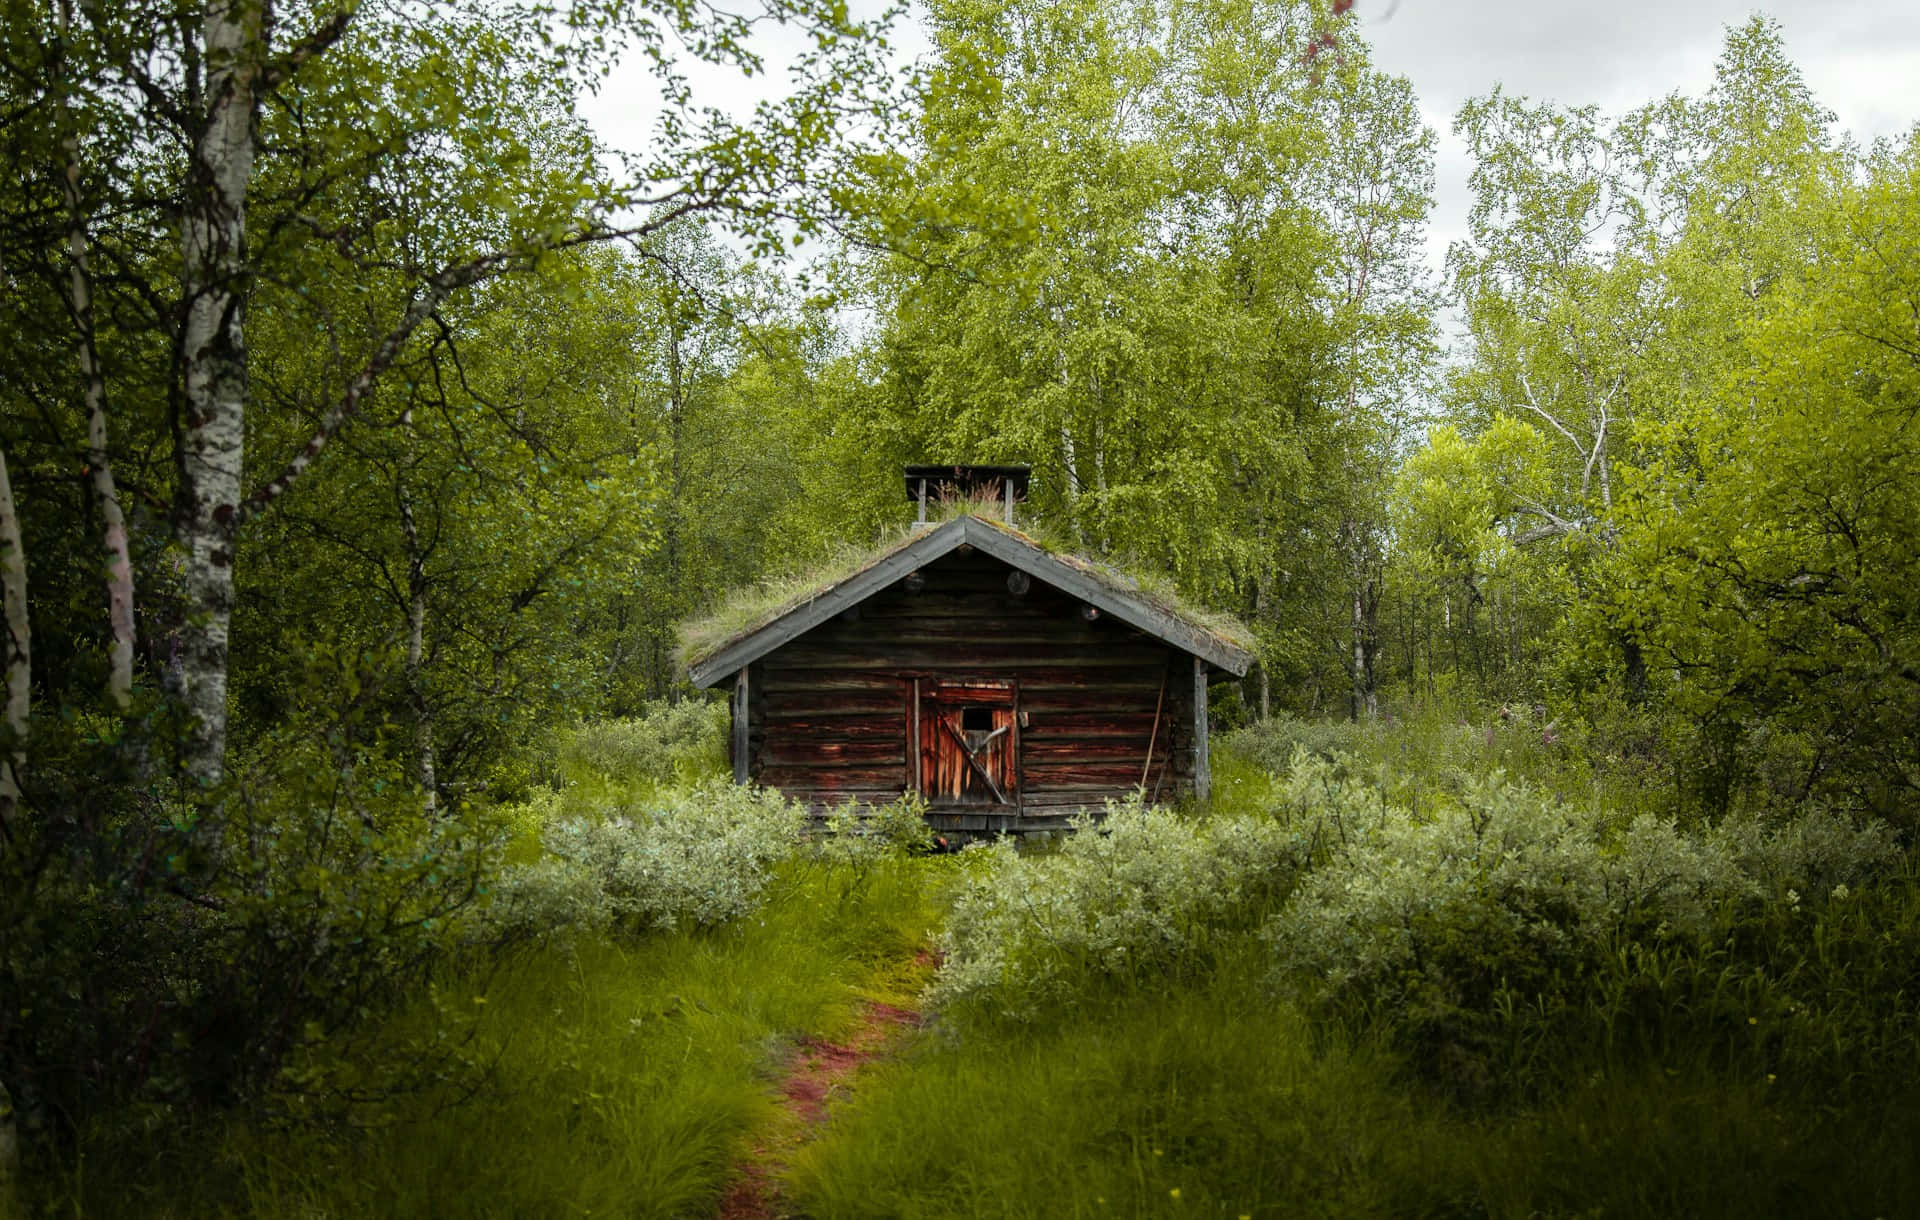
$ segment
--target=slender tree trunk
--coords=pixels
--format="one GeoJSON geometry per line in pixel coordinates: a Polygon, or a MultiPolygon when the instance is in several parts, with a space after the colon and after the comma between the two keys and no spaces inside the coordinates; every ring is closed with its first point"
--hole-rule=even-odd
{"type": "Polygon", "coordinates": [[[61,118],[63,158],[62,188],[66,207],[69,256],[68,300],[77,334],[77,349],[87,421],[87,466],[90,485],[101,516],[110,633],[108,695],[116,709],[124,712],[130,703],[134,649],[133,584],[127,530],[109,457],[104,375],[98,354],[86,218],[80,190],[79,135],[70,110],[65,57],[71,36],[71,5],[64,0],[57,7],[61,62],[58,104],[61,118]]]}
{"type": "Polygon", "coordinates": [[[400,516],[408,554],[408,629],[405,674],[415,718],[416,779],[421,788],[424,814],[430,819],[437,814],[436,749],[432,706],[425,687],[424,664],[424,641],[429,583],[426,567],[426,556],[421,545],[411,498],[404,481],[407,475],[402,471],[398,488],[400,516]]]}
{"type": "Polygon", "coordinates": [[[0,846],[11,840],[21,792],[20,779],[25,763],[25,746],[29,729],[31,662],[31,648],[24,547],[4,454],[0,450],[0,600],[4,600],[4,663],[5,685],[4,718],[0,723],[7,745],[0,752],[0,846]]]}
{"type": "MultiPolygon", "coordinates": [[[[181,762],[186,778],[208,789],[223,779],[227,728],[228,647],[234,583],[235,536],[240,503],[248,372],[243,320],[247,296],[245,198],[255,156],[256,85],[261,71],[264,10],[262,0],[214,0],[205,11],[205,89],[199,109],[204,124],[192,149],[182,224],[183,279],[187,305],[181,355],[184,372],[184,403],[178,431],[179,488],[174,531],[183,554],[187,613],[177,694],[190,720],[181,762]]],[[[205,819],[203,837],[218,831],[205,819]]]]}
{"type": "Polygon", "coordinates": [[[134,649],[134,586],[126,525],[109,456],[104,376],[99,362],[92,303],[87,238],[78,189],[78,166],[71,143],[64,177],[69,210],[70,304],[78,332],[77,343],[87,421],[87,461],[89,481],[101,518],[109,621],[109,670],[107,692],[115,708],[123,712],[130,706],[134,649]]]}
{"type": "Polygon", "coordinates": [[[661,696],[674,688],[673,675],[668,673],[663,638],[672,632],[673,625],[692,604],[685,593],[681,539],[683,506],[685,395],[681,322],[673,303],[669,302],[668,350],[670,475],[669,498],[665,513],[664,543],[667,587],[663,604],[655,608],[655,621],[650,625],[657,643],[650,686],[661,696]]]}
{"type": "Polygon", "coordinates": [[[430,818],[437,814],[437,787],[434,721],[424,687],[424,631],[427,607],[425,579],[415,579],[410,582],[409,628],[407,654],[407,675],[416,717],[415,741],[417,762],[417,779],[421,787],[424,813],[430,818]]]}
{"type": "Polygon", "coordinates": [[[1375,659],[1379,646],[1378,600],[1379,596],[1377,569],[1364,529],[1356,522],[1348,521],[1343,528],[1347,543],[1352,585],[1351,618],[1350,718],[1356,721],[1377,715],[1378,703],[1375,659]]]}

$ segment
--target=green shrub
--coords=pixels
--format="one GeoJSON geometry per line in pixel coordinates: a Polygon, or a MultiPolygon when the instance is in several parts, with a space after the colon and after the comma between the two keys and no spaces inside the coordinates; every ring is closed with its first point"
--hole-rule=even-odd
{"type": "Polygon", "coordinates": [[[777,864],[798,849],[805,825],[806,811],[773,791],[739,786],[715,780],[640,810],[599,810],[600,815],[568,814],[546,820],[542,836],[545,851],[538,859],[513,867],[502,876],[487,912],[487,934],[539,934],[565,929],[669,929],[679,925],[712,926],[741,917],[761,902],[777,864]]]}
{"type": "Polygon", "coordinates": [[[918,793],[908,793],[893,801],[877,806],[853,800],[838,806],[826,821],[825,833],[817,839],[817,850],[823,859],[862,863],[873,859],[924,852],[933,846],[934,834],[926,819],[927,804],[918,793]]]}
{"type": "MultiPolygon", "coordinates": [[[[1296,757],[1287,792],[1294,817],[1328,853],[1264,930],[1284,985],[1303,986],[1334,1011],[1385,1023],[1430,1074],[1471,1093],[1509,1085],[1513,1055],[1550,1057],[1555,1038],[1612,1027],[1626,1009],[1601,1004],[1610,987],[1619,1003],[1636,989],[1611,976],[1644,972],[1669,948],[1693,965],[1735,930],[1778,917],[1782,909],[1823,906],[1885,868],[1895,855],[1894,836],[1883,823],[1858,824],[1821,809],[1771,825],[1748,817],[1689,832],[1646,814],[1625,823],[1561,804],[1498,776],[1470,783],[1460,800],[1417,818],[1342,775],[1337,764],[1302,753],[1296,757]]],[[[1641,1018],[1667,1021],[1673,1013],[1653,1010],[1641,1018]]]]}
{"type": "Polygon", "coordinates": [[[567,784],[662,785],[676,782],[694,783],[722,772],[726,765],[727,706],[724,702],[686,699],[677,701],[656,700],[648,704],[640,715],[623,719],[586,722],[557,734],[556,759],[558,778],[567,784]]]}
{"type": "Polygon", "coordinates": [[[1303,859],[1303,844],[1288,828],[1269,819],[1239,817],[1197,821],[1143,803],[1138,794],[1125,803],[1111,803],[1104,822],[1077,821],[1075,834],[1054,854],[1022,854],[1005,842],[985,850],[962,884],[940,939],[946,957],[931,994],[942,1009],[976,1009],[1014,1017],[1031,1016],[1042,1002],[1071,1000],[1077,992],[1105,983],[1123,986],[1202,970],[1212,941],[1229,928],[1254,922],[1291,883],[1303,859]]]}

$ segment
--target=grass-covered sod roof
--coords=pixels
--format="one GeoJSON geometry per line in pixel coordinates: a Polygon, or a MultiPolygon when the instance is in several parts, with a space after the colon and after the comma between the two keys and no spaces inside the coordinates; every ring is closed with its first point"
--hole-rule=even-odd
{"type": "Polygon", "coordinates": [[[962,511],[932,528],[907,528],[870,548],[842,550],[810,570],[743,588],[704,619],[682,624],[679,657],[702,686],[753,658],[755,639],[779,625],[806,630],[819,618],[858,603],[908,573],[970,541],[996,558],[1077,595],[1104,602],[1121,617],[1229,671],[1243,674],[1256,651],[1251,631],[1229,616],[1193,606],[1175,595],[1169,582],[1144,580],[1099,560],[1050,547],[1034,536],[976,512],[962,511]]]}

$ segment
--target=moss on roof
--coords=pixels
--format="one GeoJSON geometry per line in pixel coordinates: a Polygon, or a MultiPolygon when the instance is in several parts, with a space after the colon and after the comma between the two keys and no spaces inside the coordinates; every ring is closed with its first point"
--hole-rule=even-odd
{"type": "MultiPolygon", "coordinates": [[[[842,547],[805,571],[767,579],[735,591],[706,616],[681,623],[676,658],[683,667],[695,666],[852,579],[925,536],[926,530],[904,525],[868,548],[842,547]]],[[[1193,604],[1179,595],[1170,579],[1128,573],[1106,562],[1074,552],[1052,540],[1018,529],[982,511],[982,505],[961,501],[935,519],[943,523],[967,515],[1033,547],[1120,595],[1143,603],[1235,648],[1251,653],[1259,649],[1253,632],[1231,615],[1193,604]]]]}

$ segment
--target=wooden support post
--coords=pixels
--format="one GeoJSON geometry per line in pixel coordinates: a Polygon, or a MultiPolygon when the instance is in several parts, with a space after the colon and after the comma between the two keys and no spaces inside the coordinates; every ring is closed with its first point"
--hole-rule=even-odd
{"type": "Polygon", "coordinates": [[[921,713],[921,679],[915,676],[912,680],[911,693],[911,726],[908,747],[909,771],[913,791],[924,796],[926,792],[924,773],[924,754],[922,742],[921,713]]]}
{"type": "Polygon", "coordinates": [[[749,783],[749,750],[750,666],[743,666],[736,674],[732,703],[732,758],[734,783],[743,785],[749,783]]]}
{"type": "Polygon", "coordinates": [[[1010,528],[1014,527],[1014,481],[1011,477],[1003,479],[1004,491],[1004,522],[1010,528]]]}
{"type": "Polygon", "coordinates": [[[1208,736],[1208,710],[1207,661],[1197,656],[1193,658],[1194,672],[1194,789],[1196,797],[1203,801],[1210,799],[1211,781],[1208,736]]]}

